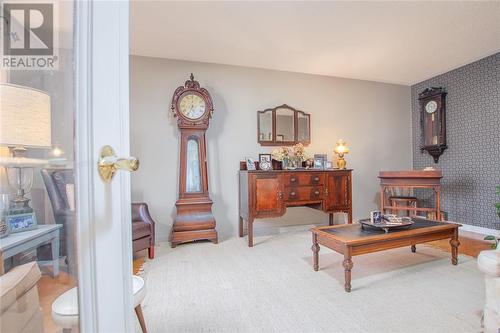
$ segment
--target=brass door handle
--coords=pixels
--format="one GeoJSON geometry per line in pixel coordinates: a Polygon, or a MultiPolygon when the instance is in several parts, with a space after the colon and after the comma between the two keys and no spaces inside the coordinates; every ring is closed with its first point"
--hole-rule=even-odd
{"type": "Polygon", "coordinates": [[[105,182],[110,182],[117,171],[119,170],[136,171],[139,167],[139,159],[132,157],[117,157],[112,147],[107,145],[102,148],[99,158],[98,165],[98,170],[101,177],[105,182]]]}

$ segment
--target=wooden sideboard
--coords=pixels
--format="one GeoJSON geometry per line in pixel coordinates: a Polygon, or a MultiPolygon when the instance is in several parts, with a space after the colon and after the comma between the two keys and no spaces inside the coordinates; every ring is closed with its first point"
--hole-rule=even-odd
{"type": "Polygon", "coordinates": [[[243,223],[245,219],[248,223],[248,246],[253,247],[253,224],[255,219],[277,217],[284,216],[287,207],[294,206],[305,206],[321,210],[329,214],[329,225],[333,225],[333,212],[344,212],[348,214],[348,221],[352,224],[352,181],[351,170],[326,170],[302,169],[300,170],[281,170],[263,171],[259,170],[251,171],[239,170],[239,236],[244,237],[243,223]]]}

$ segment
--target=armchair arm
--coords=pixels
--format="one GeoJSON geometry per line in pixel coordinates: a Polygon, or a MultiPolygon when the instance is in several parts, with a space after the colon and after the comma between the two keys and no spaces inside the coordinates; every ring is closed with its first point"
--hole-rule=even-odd
{"type": "Polygon", "coordinates": [[[149,212],[148,205],[145,203],[132,203],[132,223],[135,222],[145,222],[150,224],[151,226],[151,232],[153,240],[154,242],[155,232],[155,223],[151,216],[149,212]]]}

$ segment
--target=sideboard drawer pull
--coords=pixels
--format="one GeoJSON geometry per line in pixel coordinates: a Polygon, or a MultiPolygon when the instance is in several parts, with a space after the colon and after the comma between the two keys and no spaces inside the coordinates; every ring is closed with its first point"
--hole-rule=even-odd
{"type": "Polygon", "coordinates": [[[297,180],[295,177],[291,177],[290,179],[290,183],[291,182],[295,183],[297,180]]]}
{"type": "Polygon", "coordinates": [[[294,192],[290,192],[290,196],[294,196],[297,194],[294,192]]]}
{"type": "Polygon", "coordinates": [[[314,193],[317,197],[320,193],[317,189],[314,193]]]}

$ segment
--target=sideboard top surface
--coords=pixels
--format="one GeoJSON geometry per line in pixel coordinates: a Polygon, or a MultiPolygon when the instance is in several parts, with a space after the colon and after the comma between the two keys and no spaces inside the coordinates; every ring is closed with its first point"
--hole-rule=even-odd
{"type": "Polygon", "coordinates": [[[339,172],[352,171],[352,169],[295,169],[293,170],[270,170],[266,171],[262,170],[239,170],[239,172],[252,173],[260,173],[258,174],[265,173],[284,173],[305,172],[339,172]]]}

